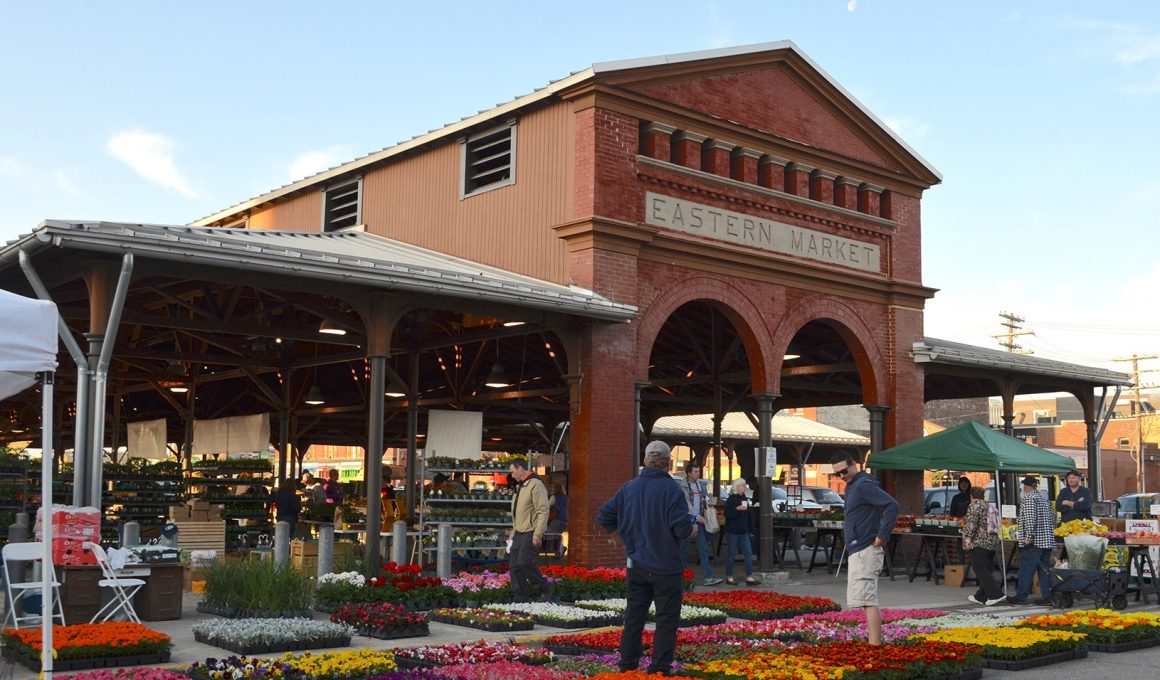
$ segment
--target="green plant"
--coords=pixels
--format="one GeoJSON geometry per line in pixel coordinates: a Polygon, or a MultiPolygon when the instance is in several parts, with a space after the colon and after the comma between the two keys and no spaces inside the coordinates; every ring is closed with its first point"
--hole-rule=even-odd
{"type": "Polygon", "coordinates": [[[206,583],[203,602],[214,607],[237,610],[249,614],[281,615],[301,612],[311,607],[314,589],[310,576],[301,570],[286,565],[278,566],[268,559],[218,558],[206,571],[206,583]]]}

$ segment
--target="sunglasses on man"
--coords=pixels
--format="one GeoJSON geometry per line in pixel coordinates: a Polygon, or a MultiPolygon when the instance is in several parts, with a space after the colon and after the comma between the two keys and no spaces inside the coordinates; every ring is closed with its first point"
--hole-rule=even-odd
{"type": "Polygon", "coordinates": [[[832,474],[839,477],[844,478],[848,474],[850,470],[850,466],[847,466],[840,469],[835,467],[834,466],[832,474]]]}

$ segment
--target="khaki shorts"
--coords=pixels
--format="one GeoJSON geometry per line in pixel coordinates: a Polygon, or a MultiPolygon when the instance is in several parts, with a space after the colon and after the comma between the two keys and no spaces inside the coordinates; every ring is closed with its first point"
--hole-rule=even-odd
{"type": "Polygon", "coordinates": [[[871,546],[849,556],[847,595],[847,607],[878,606],[878,579],[884,563],[884,548],[871,546]]]}

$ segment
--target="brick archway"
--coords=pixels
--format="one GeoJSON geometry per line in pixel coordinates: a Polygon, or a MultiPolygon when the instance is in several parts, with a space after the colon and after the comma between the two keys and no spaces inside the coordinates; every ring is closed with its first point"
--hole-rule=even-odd
{"type": "MultiPolygon", "coordinates": [[[[863,390],[863,404],[889,404],[888,386],[883,378],[890,371],[887,359],[875,339],[875,332],[866,325],[861,315],[842,300],[830,297],[816,297],[791,309],[777,322],[772,334],[772,346],[777,356],[784,356],[793,339],[802,328],[812,322],[824,323],[834,330],[848,347],[856,363],[863,390]]],[[[778,393],[781,388],[781,377],[779,373],[771,379],[771,392],[778,393]]]]}
{"type": "Polygon", "coordinates": [[[732,324],[745,347],[750,366],[752,389],[753,393],[765,393],[771,385],[768,356],[778,356],[768,351],[774,344],[757,305],[738,288],[722,280],[707,276],[692,276],[666,286],[660,294],[650,302],[641,319],[637,334],[635,358],[636,362],[635,372],[638,379],[647,381],[649,374],[648,367],[653,346],[662,327],[678,308],[690,302],[702,302],[713,306],[732,324]]]}

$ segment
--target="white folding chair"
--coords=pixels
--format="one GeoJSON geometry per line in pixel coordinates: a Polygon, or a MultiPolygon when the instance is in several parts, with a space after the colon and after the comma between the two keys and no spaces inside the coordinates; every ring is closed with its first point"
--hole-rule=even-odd
{"type": "MultiPolygon", "coordinates": [[[[17,615],[19,599],[28,593],[41,593],[42,584],[41,580],[31,581],[13,582],[9,568],[9,562],[40,562],[43,557],[44,544],[40,542],[27,542],[23,543],[11,543],[4,546],[2,551],[3,575],[6,594],[7,609],[4,620],[6,626],[10,619],[14,628],[19,628],[22,622],[35,622],[39,626],[42,616],[37,614],[17,615]]],[[[61,599],[59,595],[59,583],[54,577],[52,582],[51,603],[41,602],[41,612],[48,608],[55,611],[50,618],[60,620],[61,625],[65,624],[61,599]]],[[[52,569],[52,565],[46,565],[45,568],[52,569]]]]}
{"type": "Polygon", "coordinates": [[[104,578],[97,583],[102,588],[111,588],[113,598],[94,615],[90,622],[108,621],[119,612],[124,612],[130,621],[137,623],[141,622],[132,604],[132,598],[147,583],[143,580],[138,578],[119,578],[111,565],[106,551],[96,543],[86,542],[83,546],[91,550],[101,570],[104,578]]]}

